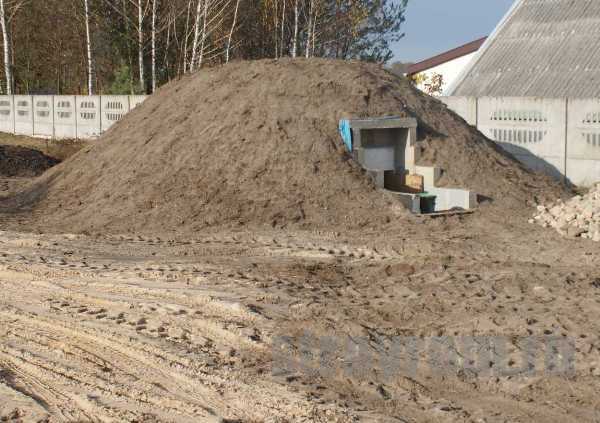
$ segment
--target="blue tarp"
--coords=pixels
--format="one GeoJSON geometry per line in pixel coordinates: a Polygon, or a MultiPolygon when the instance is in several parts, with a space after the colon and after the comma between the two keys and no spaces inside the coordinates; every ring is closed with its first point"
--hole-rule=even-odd
{"type": "Polygon", "coordinates": [[[344,143],[350,152],[352,152],[352,133],[349,120],[343,119],[339,121],[339,131],[344,143]]]}

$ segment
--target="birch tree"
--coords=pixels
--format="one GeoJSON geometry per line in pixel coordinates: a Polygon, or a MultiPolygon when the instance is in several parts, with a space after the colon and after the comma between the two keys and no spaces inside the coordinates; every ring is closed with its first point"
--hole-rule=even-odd
{"type": "Polygon", "coordinates": [[[6,94],[11,95],[12,93],[12,87],[13,83],[11,67],[10,48],[10,42],[8,37],[7,22],[5,10],[5,0],[0,0],[0,23],[2,31],[3,39],[4,60],[4,64],[6,84],[6,94]]]}
{"type": "Polygon", "coordinates": [[[192,54],[190,64],[190,71],[194,71],[196,66],[198,45],[200,38],[200,20],[202,16],[202,8],[203,4],[202,0],[198,0],[194,28],[194,36],[192,48],[192,54]]]}
{"type": "Polygon", "coordinates": [[[313,24],[313,12],[314,0],[309,0],[309,15],[307,29],[307,33],[305,51],[305,57],[307,58],[311,57],[310,56],[311,36],[313,24]]]}
{"type": "Polygon", "coordinates": [[[156,91],[157,87],[156,60],[157,53],[156,48],[156,39],[157,33],[156,35],[157,5],[159,0],[153,0],[152,11],[152,48],[152,90],[153,94],[156,91]]]}
{"type": "Polygon", "coordinates": [[[283,56],[284,43],[285,31],[285,26],[286,6],[286,0],[283,0],[282,11],[281,35],[280,49],[280,53],[279,56],[283,56]]]}
{"type": "Polygon", "coordinates": [[[138,52],[139,72],[140,90],[145,93],[145,86],[144,63],[144,57],[143,50],[144,46],[143,29],[143,25],[144,17],[142,0],[138,0],[137,7],[138,5],[138,52]]]}
{"type": "Polygon", "coordinates": [[[227,43],[226,54],[226,63],[228,63],[230,58],[230,52],[232,37],[237,21],[238,10],[239,8],[240,0],[236,0],[236,4],[234,12],[233,22],[230,30],[227,43]]]}
{"type": "Polygon", "coordinates": [[[89,0],[84,0],[85,16],[86,38],[87,61],[88,71],[88,95],[93,95],[93,76],[92,53],[92,45],[90,33],[90,21],[89,0]]]}
{"type": "Polygon", "coordinates": [[[202,66],[212,66],[231,61],[234,56],[246,59],[277,58],[286,56],[354,58],[383,62],[391,56],[391,43],[399,39],[407,0],[80,0],[0,0],[0,29],[3,35],[4,65],[7,87],[3,92],[19,93],[31,90],[49,90],[66,94],[105,93],[125,94],[156,89],[174,75],[181,75],[202,66]]]}
{"type": "Polygon", "coordinates": [[[203,23],[200,50],[198,57],[198,67],[201,67],[204,56],[205,49],[205,45],[207,34],[207,26],[208,16],[209,4],[212,0],[203,0],[204,5],[203,12],[203,23]]]}
{"type": "Polygon", "coordinates": [[[293,58],[297,58],[298,33],[299,19],[299,7],[298,0],[295,0],[294,7],[294,26],[293,33],[292,48],[292,52],[291,54],[293,58]]]}
{"type": "Polygon", "coordinates": [[[192,0],[188,0],[187,7],[187,13],[184,34],[183,59],[183,72],[185,73],[187,72],[188,62],[187,57],[188,59],[188,43],[190,34],[189,33],[190,11],[191,13],[192,0]]]}

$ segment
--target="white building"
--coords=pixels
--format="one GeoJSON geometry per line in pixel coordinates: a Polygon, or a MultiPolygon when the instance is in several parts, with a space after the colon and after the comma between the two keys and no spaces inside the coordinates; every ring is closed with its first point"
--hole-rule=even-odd
{"type": "Polygon", "coordinates": [[[410,77],[415,81],[418,88],[427,93],[433,95],[448,95],[447,91],[453,84],[469,64],[486,40],[485,37],[469,43],[420,62],[410,66],[406,75],[410,77]]]}

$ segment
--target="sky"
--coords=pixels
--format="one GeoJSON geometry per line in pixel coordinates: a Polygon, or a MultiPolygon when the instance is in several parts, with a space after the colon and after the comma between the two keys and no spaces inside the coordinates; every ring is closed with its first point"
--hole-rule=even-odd
{"type": "Polygon", "coordinates": [[[404,27],[405,37],[393,46],[394,57],[392,61],[417,62],[490,34],[513,3],[513,0],[409,0],[404,27]]]}

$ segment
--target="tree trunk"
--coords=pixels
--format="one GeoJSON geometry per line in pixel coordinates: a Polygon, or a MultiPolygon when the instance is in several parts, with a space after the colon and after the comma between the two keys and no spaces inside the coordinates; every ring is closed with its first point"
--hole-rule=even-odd
{"type": "Polygon", "coordinates": [[[203,21],[203,25],[201,43],[199,56],[198,63],[198,67],[201,67],[202,65],[203,58],[205,49],[205,43],[207,32],[208,11],[209,5],[210,0],[204,0],[203,21]]]}
{"type": "Polygon", "coordinates": [[[235,9],[234,14],[233,22],[230,31],[227,44],[226,55],[226,63],[228,63],[230,58],[230,52],[232,37],[236,24],[238,11],[240,0],[237,0],[235,9]]]}
{"type": "Polygon", "coordinates": [[[157,4],[159,0],[153,0],[152,17],[152,93],[156,92],[157,86],[156,63],[156,30],[157,8],[157,4]]]}
{"type": "Polygon", "coordinates": [[[294,9],[294,15],[295,19],[294,24],[293,41],[292,46],[292,57],[295,58],[297,57],[297,52],[298,30],[299,14],[298,5],[298,0],[295,0],[294,9]]]}
{"type": "Polygon", "coordinates": [[[285,32],[285,20],[286,4],[286,0],[283,0],[282,13],[281,35],[280,52],[279,57],[283,57],[284,42],[285,32]]]}
{"type": "Polygon", "coordinates": [[[144,66],[143,43],[143,19],[142,0],[138,0],[138,52],[139,72],[140,88],[142,93],[145,93],[146,89],[145,85],[144,66]]]}
{"type": "Polygon", "coordinates": [[[313,1],[315,0],[309,0],[309,17],[307,29],[307,34],[305,50],[305,57],[308,58],[310,57],[311,34],[312,29],[313,9],[313,1]]]}
{"type": "Polygon", "coordinates": [[[92,69],[93,71],[92,62],[92,52],[90,32],[90,26],[89,22],[90,18],[89,7],[89,0],[84,0],[85,12],[86,37],[87,50],[88,72],[88,95],[93,95],[93,78],[92,69]]]}
{"type": "Polygon", "coordinates": [[[4,63],[6,82],[6,94],[11,95],[12,93],[12,82],[11,63],[9,47],[9,43],[7,25],[5,11],[5,4],[4,0],[0,0],[0,23],[2,31],[3,37],[4,59],[4,63]]]}
{"type": "Polygon", "coordinates": [[[192,55],[190,65],[190,71],[194,71],[195,69],[197,57],[197,52],[199,40],[200,32],[200,20],[202,12],[202,0],[198,0],[195,23],[194,33],[194,37],[192,49],[192,55]]]}
{"type": "Polygon", "coordinates": [[[185,34],[183,53],[183,74],[187,73],[188,63],[187,59],[188,57],[188,51],[189,31],[189,27],[190,15],[192,0],[189,0],[188,3],[187,10],[187,14],[185,27],[185,31],[184,36],[185,34]]]}
{"type": "Polygon", "coordinates": [[[132,96],[135,92],[134,87],[134,74],[132,52],[131,47],[131,43],[129,42],[130,32],[129,20],[127,12],[126,0],[122,0],[122,6],[123,10],[122,12],[125,28],[125,34],[127,41],[127,55],[129,70],[129,79],[130,93],[132,96]]]}

